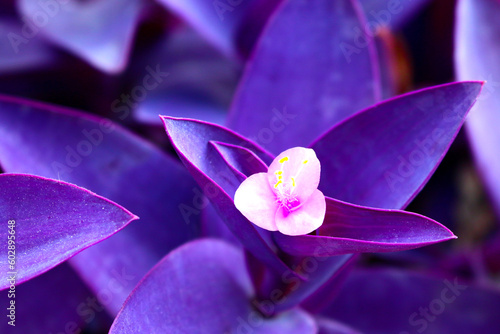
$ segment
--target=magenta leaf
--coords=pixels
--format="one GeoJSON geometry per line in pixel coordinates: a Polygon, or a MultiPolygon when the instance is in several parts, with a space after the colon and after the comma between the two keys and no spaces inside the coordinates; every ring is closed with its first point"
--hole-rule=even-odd
{"type": "Polygon", "coordinates": [[[482,82],[459,82],[425,89],[396,97],[366,109],[360,112],[331,129],[311,145],[321,162],[323,171],[319,188],[325,195],[348,202],[377,208],[400,209],[405,207],[423,187],[434,171],[456,136],[469,110],[475,102],[482,87],[482,82]]]}
{"type": "Polygon", "coordinates": [[[243,252],[235,247],[221,241],[205,239],[186,244],[169,254],[156,265],[144,278],[129,297],[114,322],[109,334],[156,333],[203,333],[212,334],[244,332],[261,333],[295,333],[299,334],[316,333],[317,329],[312,317],[297,308],[273,318],[264,318],[255,309],[257,301],[252,302],[254,292],[246,268],[243,252]]]}
{"type": "Polygon", "coordinates": [[[260,38],[250,59],[234,99],[228,123],[229,127],[254,140],[276,154],[294,146],[306,146],[320,133],[357,111],[372,104],[379,99],[380,89],[375,51],[371,42],[360,47],[355,45],[356,38],[364,34],[362,11],[355,2],[350,0],[336,0],[298,1],[292,0],[283,2],[270,19],[260,38]],[[301,29],[290,29],[299,22],[301,29]]]}
{"type": "Polygon", "coordinates": [[[500,154],[498,154],[498,148],[500,144],[500,97],[498,90],[500,78],[500,71],[498,66],[500,59],[500,23],[498,19],[500,12],[500,2],[489,0],[462,0],[458,2],[455,42],[455,61],[458,78],[465,80],[486,80],[485,91],[474,107],[466,123],[470,141],[477,162],[477,166],[482,175],[491,194],[498,213],[500,213],[500,154]]]}
{"type": "Polygon", "coordinates": [[[8,277],[10,272],[16,272],[16,282],[20,283],[30,279],[50,269],[85,249],[107,238],[123,228],[130,222],[138,218],[125,209],[106,199],[79,187],[63,182],[29,175],[17,174],[0,174],[0,205],[1,221],[4,225],[0,232],[0,238],[13,247],[12,257],[3,256],[0,260],[0,276],[3,280],[0,284],[0,289],[5,289],[9,287],[8,277]]]}
{"type": "Polygon", "coordinates": [[[447,228],[431,219],[414,213],[396,210],[388,210],[367,208],[343,202],[326,197],[327,206],[324,224],[317,230],[317,235],[295,236],[291,237],[278,233],[273,234],[274,238],[281,249],[290,254],[302,256],[314,256],[319,257],[368,252],[391,252],[412,249],[456,238],[447,228]]]}

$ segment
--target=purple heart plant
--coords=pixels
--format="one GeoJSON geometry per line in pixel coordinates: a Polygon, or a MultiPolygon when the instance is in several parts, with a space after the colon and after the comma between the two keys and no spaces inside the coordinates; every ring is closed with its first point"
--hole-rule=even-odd
{"type": "MultiPolygon", "coordinates": [[[[423,186],[452,141],[479,92],[482,83],[457,83],[415,92],[376,105],[349,117],[355,110],[349,111],[350,104],[343,104],[346,116],[338,116],[337,124],[330,129],[324,127],[329,122],[317,122],[330,116],[330,123],[335,123],[331,110],[315,103],[326,93],[310,89],[308,94],[297,94],[307,88],[307,82],[318,82],[327,75],[317,68],[287,68],[302,63],[286,47],[296,37],[285,34],[287,24],[305,12],[301,4],[290,2],[268,25],[246,70],[231,111],[229,124],[278,152],[314,140],[314,134],[326,132],[311,145],[321,165],[321,181],[318,188],[327,196],[324,220],[313,234],[292,236],[271,230],[280,230],[275,221],[283,208],[283,195],[293,188],[300,164],[309,159],[300,158],[289,167],[273,168],[273,164],[285,164],[297,156],[285,154],[275,158],[256,143],[220,126],[192,120],[163,117],[167,133],[179,156],[246,250],[248,267],[242,271],[241,276],[248,270],[253,287],[239,305],[223,307],[224,312],[210,313],[216,304],[218,311],[225,302],[215,297],[206,299],[194,313],[206,315],[200,319],[191,317],[196,304],[191,300],[198,295],[210,296],[215,290],[209,282],[222,280],[197,270],[205,260],[196,254],[212,253],[222,246],[194,243],[166,257],[139,285],[115,320],[111,332],[132,332],[137,325],[143,330],[171,331],[180,328],[187,331],[240,332],[283,332],[288,330],[288,321],[275,329],[281,319],[289,317],[291,312],[303,312],[305,308],[310,312],[301,325],[293,325],[297,332],[335,331],[354,332],[338,322],[318,315],[320,304],[328,304],[324,294],[314,295],[315,289],[327,287],[333,292],[343,278],[343,270],[351,263],[352,253],[390,251],[409,249],[453,238],[449,230],[428,218],[395,209],[403,209],[423,186]],[[142,321],[136,310],[144,307],[144,297],[161,288],[165,276],[183,277],[194,276],[204,278],[192,281],[191,286],[200,286],[200,292],[192,291],[178,304],[175,312],[153,313],[142,321]],[[272,107],[290,99],[294,102],[287,111],[279,114],[272,107]],[[179,271],[179,261],[193,268],[190,275],[187,269],[179,271]],[[279,43],[271,43],[272,36],[280,36],[279,43]],[[298,75],[302,80],[295,80],[289,75],[298,75]],[[232,202],[243,198],[241,205],[232,202]],[[311,316],[317,321],[311,326],[311,316]]],[[[349,71],[360,76],[355,84],[375,93],[373,71],[349,71]]],[[[184,282],[162,294],[156,293],[159,305],[165,305],[174,291],[183,291],[184,282]]],[[[346,87],[337,87],[354,93],[336,96],[332,93],[329,101],[344,98],[361,103],[355,94],[368,95],[346,87]]],[[[298,214],[302,208],[300,200],[286,198],[292,209],[288,217],[298,214]]],[[[314,54],[324,54],[317,48],[328,48],[328,44],[317,42],[304,49],[314,54]]],[[[370,56],[367,51],[355,67],[371,68],[370,56]]],[[[319,17],[300,18],[321,24],[321,14],[329,11],[317,10],[319,17]]],[[[432,279],[424,291],[430,296],[437,285],[432,279]]],[[[234,262],[223,260],[230,251],[225,251],[218,265],[222,268],[234,262]]],[[[329,57],[325,57],[325,64],[336,64],[329,57]]],[[[310,179],[312,192],[318,180],[310,179]]],[[[186,215],[195,215],[196,211],[186,211],[186,215]]],[[[306,59],[308,53],[296,55],[306,59]]],[[[384,332],[383,325],[375,330],[384,332]]],[[[443,326],[439,320],[433,326],[443,326]]],[[[290,223],[301,223],[300,218],[290,223]]]]}
{"type": "MultiPolygon", "coordinates": [[[[447,83],[392,97],[397,88],[390,71],[397,67],[381,38],[409,22],[428,1],[313,0],[119,1],[19,0],[0,5],[0,33],[5,30],[10,48],[0,48],[0,76],[49,65],[58,68],[59,87],[68,91],[77,86],[75,105],[95,106],[97,116],[66,107],[4,95],[0,97],[0,237],[6,253],[0,257],[0,303],[7,316],[0,324],[0,333],[184,333],[408,334],[413,333],[496,333],[499,327],[500,292],[445,271],[433,272],[428,262],[443,263],[442,258],[410,262],[406,260],[423,256],[417,249],[457,238],[449,228],[426,216],[405,210],[429,180],[457,136],[472,106],[487,115],[495,99],[481,96],[483,68],[495,66],[489,57],[496,49],[494,12],[498,4],[495,0],[459,1],[457,68],[461,82],[447,83]],[[118,98],[114,95],[121,80],[136,84],[118,98]],[[66,69],[79,64],[74,76],[65,77],[66,69]],[[405,263],[395,267],[388,253],[405,263]],[[365,253],[380,253],[376,264],[365,253]],[[147,29],[162,32],[144,39],[147,29]],[[87,82],[99,82],[97,89],[87,82]]],[[[480,161],[496,161],[486,138],[494,137],[495,123],[472,120],[468,127],[480,161]]],[[[42,96],[44,73],[28,74],[24,85],[6,79],[5,90],[25,97],[42,96]]],[[[486,179],[495,194],[494,164],[481,163],[486,179]]]]}

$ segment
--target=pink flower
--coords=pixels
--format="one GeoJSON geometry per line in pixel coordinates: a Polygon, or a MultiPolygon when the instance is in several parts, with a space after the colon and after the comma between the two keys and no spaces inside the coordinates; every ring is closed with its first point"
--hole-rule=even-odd
{"type": "Polygon", "coordinates": [[[277,156],[269,167],[267,173],[259,173],[252,175],[242,182],[235,194],[234,201],[236,208],[250,221],[261,228],[272,231],[278,231],[287,235],[305,235],[315,230],[321,226],[325,217],[326,207],[325,197],[322,192],[317,189],[319,184],[321,165],[313,149],[298,147],[286,150],[277,156]]]}

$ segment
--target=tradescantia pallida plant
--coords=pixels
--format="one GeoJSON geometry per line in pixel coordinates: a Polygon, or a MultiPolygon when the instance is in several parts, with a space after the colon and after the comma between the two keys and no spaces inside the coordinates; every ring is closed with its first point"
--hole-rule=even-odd
{"type": "MultiPolygon", "coordinates": [[[[369,168],[375,180],[366,184],[361,199],[365,199],[371,187],[378,188],[380,193],[391,191],[390,175],[400,168],[398,157],[413,152],[416,140],[422,140],[448,125],[448,138],[453,139],[483,85],[478,82],[465,82],[436,87],[398,97],[362,111],[334,127],[310,146],[315,149],[292,148],[274,157],[255,143],[221,126],[193,120],[162,117],[168,135],[180,158],[217,209],[230,229],[251,254],[253,267],[249,273],[245,267],[236,267],[229,273],[240,276],[238,298],[229,300],[223,293],[219,299],[211,284],[231,277],[218,278],[217,274],[212,275],[201,263],[208,260],[205,253],[213,254],[214,265],[220,270],[236,261],[224,258],[233,247],[213,240],[192,243],[164,258],[143,280],[125,304],[112,327],[112,333],[130,333],[136,328],[147,331],[198,330],[213,332],[244,330],[253,316],[257,319],[250,327],[257,332],[279,332],[289,328],[291,322],[282,320],[292,316],[301,323],[296,326],[298,332],[316,333],[322,322],[314,322],[314,315],[305,313],[300,304],[332,276],[340,275],[352,253],[396,251],[415,248],[450,239],[455,237],[446,227],[428,218],[401,210],[374,208],[344,202],[327,196],[335,184],[328,183],[330,169],[321,167],[322,180],[317,191],[319,176],[319,164],[329,166],[328,162],[342,156],[342,146],[336,143],[350,143],[349,138],[343,138],[341,134],[355,134],[358,146],[360,141],[386,148],[372,154],[381,169],[369,168]],[[190,292],[207,302],[193,303],[191,295],[183,296],[175,293],[174,304],[161,313],[152,310],[170,304],[169,297],[176,291],[182,291],[186,283],[178,277],[204,277],[190,282],[200,290],[190,292]],[[321,258],[315,271],[311,273],[297,265],[306,259],[321,258]],[[417,120],[421,127],[415,126],[408,142],[393,140],[408,135],[406,121],[414,125],[417,120]],[[385,125],[390,117],[393,127],[379,127],[377,131],[353,131],[367,126],[377,128],[377,122],[385,125]],[[177,277],[178,286],[161,289],[165,277],[177,277]],[[308,204],[313,206],[312,215],[325,215],[311,229],[308,204]],[[143,299],[156,290],[156,303],[144,305],[143,299]],[[145,307],[151,311],[151,316],[139,316],[136,309],[145,307]],[[189,311],[194,309],[209,318],[193,319],[189,311]],[[274,275],[280,279],[268,281],[259,279],[260,275],[274,275]],[[443,99],[452,102],[445,106],[429,102],[443,99]],[[319,196],[311,202],[308,196],[299,196],[316,192],[319,196]],[[289,197],[305,182],[305,189],[297,190],[297,197],[289,197]],[[221,312],[210,312],[216,306],[221,312]],[[308,163],[312,164],[311,170],[305,169],[308,163]],[[436,124],[436,128],[429,128],[428,124],[436,124]],[[264,321],[263,314],[272,317],[264,321]],[[272,308],[265,304],[272,300],[272,308]],[[325,179],[328,186],[321,186],[325,179]],[[254,305],[259,311],[255,315],[254,305]],[[320,210],[323,202],[325,210],[320,210]]],[[[436,166],[428,163],[403,186],[409,200],[419,190],[421,184],[412,189],[412,178],[426,180],[436,166]]],[[[438,162],[451,142],[437,138],[432,155],[427,158],[438,162]]],[[[344,162],[335,172],[344,174],[345,183],[353,180],[345,177],[357,166],[344,162]]],[[[387,204],[391,197],[385,196],[387,204]]]]}
{"type": "MultiPolygon", "coordinates": [[[[358,254],[409,250],[457,238],[451,230],[430,218],[403,210],[421,190],[449,148],[484,83],[471,80],[437,86],[381,101],[394,87],[387,87],[374,43],[358,44],[372,12],[395,26],[402,22],[383,2],[358,1],[271,1],[265,11],[254,11],[259,1],[244,2],[221,22],[210,4],[194,1],[177,2],[164,0],[160,3],[182,17],[228,55],[245,57],[253,41],[241,39],[252,24],[268,20],[247,62],[224,127],[199,120],[221,120],[221,114],[211,115],[213,107],[198,102],[190,105],[190,119],[179,117],[187,106],[166,88],[145,99],[149,114],[171,115],[155,103],[163,98],[170,109],[180,109],[176,117],[161,116],[169,141],[184,165],[154,145],[118,125],[95,116],[50,105],[7,97],[0,98],[0,162],[7,173],[29,173],[27,185],[43,181],[53,185],[70,182],[113,200],[142,218],[107,239],[75,255],[78,251],[112,234],[134,216],[125,214],[118,227],[95,215],[83,225],[80,211],[63,212],[71,229],[46,217],[46,227],[53,225],[55,234],[22,247],[37,251],[27,256],[26,282],[19,286],[19,318],[36,313],[35,326],[20,321],[17,331],[31,333],[83,329],[94,318],[108,314],[115,319],[110,333],[397,333],[419,329],[432,333],[468,329],[489,332],[498,325],[492,312],[500,303],[500,296],[451,279],[444,282],[405,269],[357,269],[358,254]],[[430,321],[417,311],[442,293],[445,288],[446,313],[430,321]],[[50,299],[43,291],[53,289],[56,281],[64,294],[50,299]],[[204,192],[217,212],[200,197],[204,192]],[[43,252],[53,246],[58,256],[43,252]],[[44,275],[34,277],[55,266],[44,275]]],[[[123,20],[107,20],[113,1],[74,5],[39,32],[50,44],[59,45],[107,74],[121,72],[128,61],[130,42],[140,18],[149,6],[128,0],[119,10],[127,12],[123,20]],[[121,26],[119,34],[98,34],[100,39],[70,39],[69,29],[54,29],[54,24],[69,28],[84,8],[109,31],[121,26]],[[118,46],[115,53],[96,52],[111,40],[118,46]]],[[[60,191],[50,199],[69,209],[79,198],[60,191]]],[[[211,79],[220,77],[209,70],[193,91],[209,92],[211,79]]],[[[403,16],[409,15],[425,0],[401,6],[403,16]]],[[[18,226],[25,235],[39,235],[34,224],[18,226]]],[[[20,9],[31,14],[37,7],[25,0],[20,9]]],[[[25,195],[24,208],[41,206],[25,195]]],[[[173,56],[172,77],[179,65],[173,56]]]]}

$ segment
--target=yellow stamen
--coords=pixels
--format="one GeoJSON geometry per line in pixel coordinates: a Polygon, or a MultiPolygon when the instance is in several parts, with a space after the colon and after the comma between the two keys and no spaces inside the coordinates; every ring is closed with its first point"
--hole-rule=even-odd
{"type": "Polygon", "coordinates": [[[286,156],[284,157],[278,161],[280,162],[278,163],[283,163],[289,160],[290,159],[286,156]]]}

